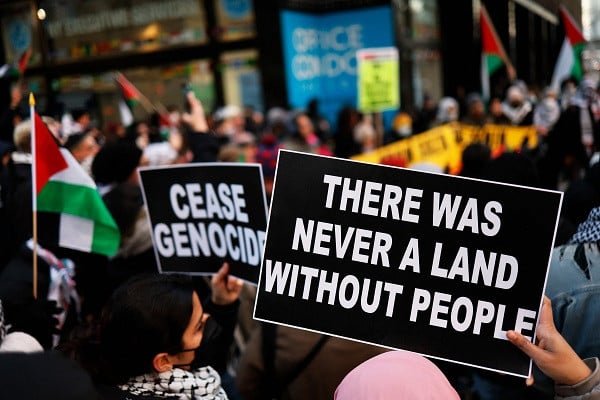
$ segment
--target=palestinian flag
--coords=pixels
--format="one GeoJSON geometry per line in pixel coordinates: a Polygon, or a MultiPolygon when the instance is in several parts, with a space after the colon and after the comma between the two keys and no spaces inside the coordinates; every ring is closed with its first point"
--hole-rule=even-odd
{"type": "Polygon", "coordinates": [[[31,57],[32,53],[31,49],[27,49],[19,58],[17,65],[19,76],[23,76],[28,65],[30,57],[31,57]]]}
{"type": "Polygon", "coordinates": [[[31,105],[32,125],[32,147],[33,163],[32,167],[33,199],[33,211],[45,215],[39,222],[40,237],[44,237],[43,246],[57,246],[87,252],[92,252],[111,256],[115,254],[120,244],[120,235],[118,227],[105,205],[92,179],[81,167],[68,150],[59,148],[52,135],[37,113],[33,109],[31,105]]]}
{"type": "Polygon", "coordinates": [[[504,65],[507,70],[510,80],[514,79],[516,74],[513,66],[508,57],[486,10],[483,4],[481,4],[480,21],[482,48],[481,73],[481,78],[482,94],[485,99],[489,99],[490,95],[490,77],[504,65]]]}
{"type": "Polygon", "coordinates": [[[579,82],[583,77],[583,70],[581,60],[581,54],[586,44],[586,42],[581,31],[570,14],[564,6],[560,6],[560,12],[564,26],[566,36],[564,40],[555,66],[551,85],[555,90],[559,90],[561,83],[566,79],[573,77],[579,82]]]}
{"type": "Polygon", "coordinates": [[[29,48],[26,51],[22,53],[17,62],[10,65],[5,63],[0,69],[0,78],[4,78],[6,77],[11,78],[15,78],[22,77],[24,74],[30,59],[32,52],[29,48]]]}
{"type": "Polygon", "coordinates": [[[135,105],[139,103],[141,99],[141,95],[137,88],[122,74],[118,73],[116,76],[116,81],[119,86],[124,100],[128,107],[132,110],[135,105]]]}

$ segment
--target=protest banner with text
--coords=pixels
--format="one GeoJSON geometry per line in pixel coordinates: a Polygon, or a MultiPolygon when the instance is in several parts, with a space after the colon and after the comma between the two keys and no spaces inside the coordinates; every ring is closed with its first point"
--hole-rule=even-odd
{"type": "Polygon", "coordinates": [[[139,174],[152,231],[152,238],[160,273],[174,272],[195,275],[206,275],[215,273],[225,260],[230,263],[230,273],[250,283],[257,284],[266,227],[266,203],[261,166],[256,164],[216,163],[203,163],[170,166],[139,168],[139,174]]]}
{"type": "Polygon", "coordinates": [[[423,172],[292,152],[282,150],[279,154],[268,229],[254,315],[256,319],[301,328],[392,348],[404,349],[441,359],[524,377],[529,375],[531,361],[506,339],[505,330],[514,329],[533,339],[544,288],[562,197],[558,192],[423,172]]]}
{"type": "Polygon", "coordinates": [[[538,144],[537,132],[534,126],[516,126],[487,124],[483,126],[476,126],[457,123],[450,123],[433,128],[379,148],[373,151],[351,157],[356,160],[374,163],[379,163],[387,157],[400,157],[405,160],[408,166],[421,162],[431,162],[454,174],[460,171],[462,153],[465,147],[472,143],[483,143],[489,146],[493,153],[502,150],[529,150],[535,148],[538,144]]]}

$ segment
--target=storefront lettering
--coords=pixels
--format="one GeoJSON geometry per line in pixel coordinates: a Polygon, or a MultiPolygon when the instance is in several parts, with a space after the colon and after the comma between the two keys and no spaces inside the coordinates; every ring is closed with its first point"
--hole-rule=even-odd
{"type": "Polygon", "coordinates": [[[145,3],[133,5],[131,8],[121,8],[113,10],[109,10],[87,15],[81,15],[76,17],[52,21],[48,22],[47,27],[49,35],[54,38],[61,37],[66,37],[99,32],[118,28],[147,25],[147,24],[162,20],[193,16],[200,14],[200,8],[199,3],[195,0],[169,0],[171,1],[145,3]]]}

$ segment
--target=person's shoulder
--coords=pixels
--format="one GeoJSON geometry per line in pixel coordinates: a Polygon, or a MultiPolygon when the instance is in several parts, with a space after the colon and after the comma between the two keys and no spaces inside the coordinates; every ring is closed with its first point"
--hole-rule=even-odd
{"type": "Polygon", "coordinates": [[[96,384],[96,391],[98,392],[102,399],[107,400],[156,400],[161,399],[160,397],[150,396],[143,396],[132,394],[126,391],[124,391],[115,386],[111,385],[101,384],[96,384]]]}
{"type": "Polygon", "coordinates": [[[2,398],[10,398],[33,399],[54,399],[58,398],[68,400],[93,400],[101,398],[95,389],[89,374],[73,361],[56,352],[40,352],[36,353],[0,353],[0,385],[2,389],[2,398]]]}
{"type": "Polygon", "coordinates": [[[596,243],[578,243],[574,244],[566,244],[553,248],[549,269],[546,290],[546,295],[555,301],[556,297],[564,294],[568,297],[577,296],[582,296],[586,297],[590,296],[594,293],[600,293],[600,249],[596,243]]]}

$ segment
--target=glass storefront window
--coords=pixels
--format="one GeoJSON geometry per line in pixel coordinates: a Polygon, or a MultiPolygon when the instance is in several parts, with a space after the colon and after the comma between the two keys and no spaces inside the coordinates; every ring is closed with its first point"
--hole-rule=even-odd
{"type": "Polygon", "coordinates": [[[409,6],[411,11],[412,27],[413,39],[440,39],[438,19],[437,0],[410,0],[409,6]]]}
{"type": "Polygon", "coordinates": [[[423,96],[426,94],[435,99],[440,99],[442,95],[441,55],[439,51],[434,49],[416,49],[412,52],[413,58],[413,85],[415,104],[420,107],[423,103],[423,96]]]}
{"type": "Polygon", "coordinates": [[[218,36],[220,41],[231,41],[250,38],[254,37],[256,32],[255,28],[254,11],[252,0],[214,0],[214,5],[216,13],[216,18],[218,26],[218,36]]]}
{"type": "Polygon", "coordinates": [[[49,42],[49,60],[57,62],[87,57],[135,51],[150,51],[173,46],[207,43],[205,15],[203,6],[199,0],[137,1],[110,0],[104,1],[67,0],[59,1],[43,0],[40,6],[46,9],[47,17],[42,24],[49,42]]]}
{"type": "Polygon", "coordinates": [[[257,65],[258,52],[255,50],[242,50],[223,53],[221,57],[221,66],[222,70],[225,104],[234,104],[242,107],[249,106],[258,111],[263,111],[263,100],[261,88],[260,74],[257,65]]]}

